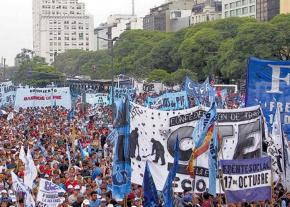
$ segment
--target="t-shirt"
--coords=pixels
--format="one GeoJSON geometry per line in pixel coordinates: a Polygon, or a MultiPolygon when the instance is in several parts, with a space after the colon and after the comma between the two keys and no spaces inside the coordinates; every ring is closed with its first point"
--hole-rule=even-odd
{"type": "Polygon", "coordinates": [[[101,203],[101,200],[97,199],[96,201],[91,200],[89,206],[90,207],[99,207],[101,203]]]}
{"type": "Polygon", "coordinates": [[[97,176],[100,176],[102,171],[101,172],[101,168],[100,167],[96,167],[93,172],[91,177],[93,181],[94,180],[95,180],[97,176]]]}

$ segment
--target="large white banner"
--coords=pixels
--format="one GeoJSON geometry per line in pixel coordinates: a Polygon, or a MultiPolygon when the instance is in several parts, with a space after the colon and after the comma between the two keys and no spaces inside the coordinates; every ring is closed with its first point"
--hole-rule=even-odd
{"type": "Polygon", "coordinates": [[[15,99],[15,88],[12,83],[12,81],[7,81],[9,82],[4,82],[0,83],[0,106],[13,106],[15,99]]]}
{"type": "MultiPolygon", "coordinates": [[[[187,168],[192,151],[193,144],[192,133],[197,122],[208,108],[200,107],[176,111],[163,111],[151,109],[132,103],[131,110],[131,115],[130,153],[132,169],[132,183],[142,184],[146,160],[150,161],[150,169],[156,185],[157,190],[162,190],[169,170],[173,164],[174,158],[174,147],[177,135],[180,141],[180,157],[179,164],[174,191],[179,192],[186,190],[198,192],[204,192],[208,187],[208,149],[196,159],[195,166],[195,179],[190,178],[187,168]]],[[[223,141],[219,156],[222,159],[242,159],[252,157],[260,157],[261,153],[262,136],[261,117],[260,106],[234,110],[218,110],[218,131],[221,136],[223,141]]],[[[218,182],[217,187],[217,192],[222,191],[218,182]]]]}
{"type": "Polygon", "coordinates": [[[71,96],[69,87],[64,87],[60,88],[18,88],[16,91],[15,107],[16,109],[20,108],[37,107],[58,106],[62,106],[68,109],[71,109],[71,96]]]}

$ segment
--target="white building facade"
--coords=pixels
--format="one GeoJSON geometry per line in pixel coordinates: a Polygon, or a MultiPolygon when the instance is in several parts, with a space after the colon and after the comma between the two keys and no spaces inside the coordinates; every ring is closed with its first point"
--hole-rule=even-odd
{"type": "Polygon", "coordinates": [[[99,25],[94,31],[95,46],[95,50],[101,50],[108,49],[108,42],[107,40],[116,38],[120,37],[121,34],[126,31],[131,30],[143,29],[143,18],[140,18],[134,15],[118,14],[113,14],[115,15],[111,15],[107,18],[107,22],[99,25]]]}
{"type": "Polygon", "coordinates": [[[33,0],[33,48],[37,56],[44,57],[47,63],[53,63],[55,55],[62,53],[70,49],[80,49],[89,51],[94,49],[94,22],[93,17],[85,14],[85,4],[77,1],[79,0],[33,0]]]}
{"type": "Polygon", "coordinates": [[[222,18],[233,17],[251,17],[256,18],[256,0],[223,0],[222,3],[222,18]]]}

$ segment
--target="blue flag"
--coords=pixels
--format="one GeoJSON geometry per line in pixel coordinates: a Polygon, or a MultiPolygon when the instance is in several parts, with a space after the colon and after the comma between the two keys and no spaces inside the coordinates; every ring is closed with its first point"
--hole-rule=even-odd
{"type": "Polygon", "coordinates": [[[83,148],[80,142],[79,143],[79,147],[82,159],[83,161],[88,155],[88,154],[83,148]]]}
{"type": "Polygon", "coordinates": [[[217,115],[216,104],[215,101],[212,105],[212,106],[209,111],[204,114],[202,118],[198,121],[197,126],[194,130],[192,134],[192,138],[194,139],[195,147],[195,148],[199,148],[202,144],[203,143],[209,128],[217,119],[217,115]]]}
{"type": "Polygon", "coordinates": [[[172,207],[174,206],[174,202],[173,198],[174,198],[172,186],[172,182],[173,182],[177,172],[178,167],[179,155],[179,139],[177,135],[175,146],[174,153],[175,151],[174,158],[174,162],[173,166],[170,170],[164,186],[163,189],[163,196],[165,204],[166,207],[172,207]]]}
{"type": "Polygon", "coordinates": [[[218,166],[217,162],[218,150],[218,143],[217,130],[215,126],[214,129],[213,134],[212,136],[209,147],[209,154],[208,158],[209,168],[209,193],[214,196],[216,196],[216,183],[218,166]]]}
{"type": "Polygon", "coordinates": [[[118,135],[117,139],[114,144],[114,152],[113,161],[112,178],[113,182],[112,185],[112,194],[114,198],[118,199],[122,199],[131,192],[131,162],[129,154],[129,138],[130,128],[129,105],[129,101],[128,97],[125,99],[117,99],[114,103],[114,126],[118,131],[118,135]]]}
{"type": "Polygon", "coordinates": [[[146,162],[145,172],[144,173],[143,184],[144,196],[145,200],[144,207],[155,207],[159,206],[158,197],[158,196],[155,184],[152,176],[150,171],[148,163],[146,162]]]}
{"type": "Polygon", "coordinates": [[[204,106],[209,96],[209,91],[211,87],[209,82],[209,78],[206,79],[203,84],[196,83],[193,81],[188,77],[186,77],[184,86],[184,90],[186,91],[189,96],[193,96],[195,99],[197,105],[203,104],[204,106]]]}

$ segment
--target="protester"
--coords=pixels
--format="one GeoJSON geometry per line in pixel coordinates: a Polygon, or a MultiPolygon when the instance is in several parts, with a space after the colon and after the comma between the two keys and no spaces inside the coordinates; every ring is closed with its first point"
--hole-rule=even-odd
{"type": "MultiPolygon", "coordinates": [[[[0,116],[0,202],[1,206],[23,206],[27,199],[24,193],[16,192],[13,186],[10,172],[14,172],[22,181],[25,176],[25,167],[26,163],[22,160],[20,152],[21,147],[23,146],[26,154],[30,149],[37,172],[37,176],[30,191],[35,201],[37,197],[37,191],[41,178],[51,181],[65,192],[59,196],[63,198],[63,202],[59,206],[87,207],[114,206],[124,206],[127,200],[127,206],[133,206],[140,207],[144,206],[144,193],[141,185],[132,184],[132,192],[123,200],[115,200],[112,196],[112,191],[113,179],[112,175],[113,145],[107,141],[107,137],[112,130],[113,112],[111,106],[84,106],[78,101],[73,110],[68,110],[62,107],[41,107],[22,109],[21,107],[17,112],[12,108],[6,108],[7,113],[13,113],[13,118],[8,120],[6,116],[0,116]]],[[[226,198],[222,196],[215,198],[207,192],[200,194],[186,191],[182,193],[175,193],[175,202],[177,207],[201,207],[224,206],[226,198]]],[[[282,185],[276,185],[273,194],[274,197],[272,201],[265,201],[250,203],[231,204],[228,206],[257,206],[262,207],[271,205],[276,206],[290,207],[290,193],[285,190],[282,185]]],[[[239,108],[243,103],[242,95],[234,93],[228,93],[222,108],[239,108]]],[[[137,103],[143,104],[148,96],[156,97],[162,94],[152,93],[140,93],[135,99],[137,103]]],[[[196,105],[194,98],[189,98],[190,108],[196,105]]],[[[164,206],[163,199],[159,191],[159,206],[164,206]]],[[[42,206],[42,203],[37,202],[35,206],[42,206]]]]}

